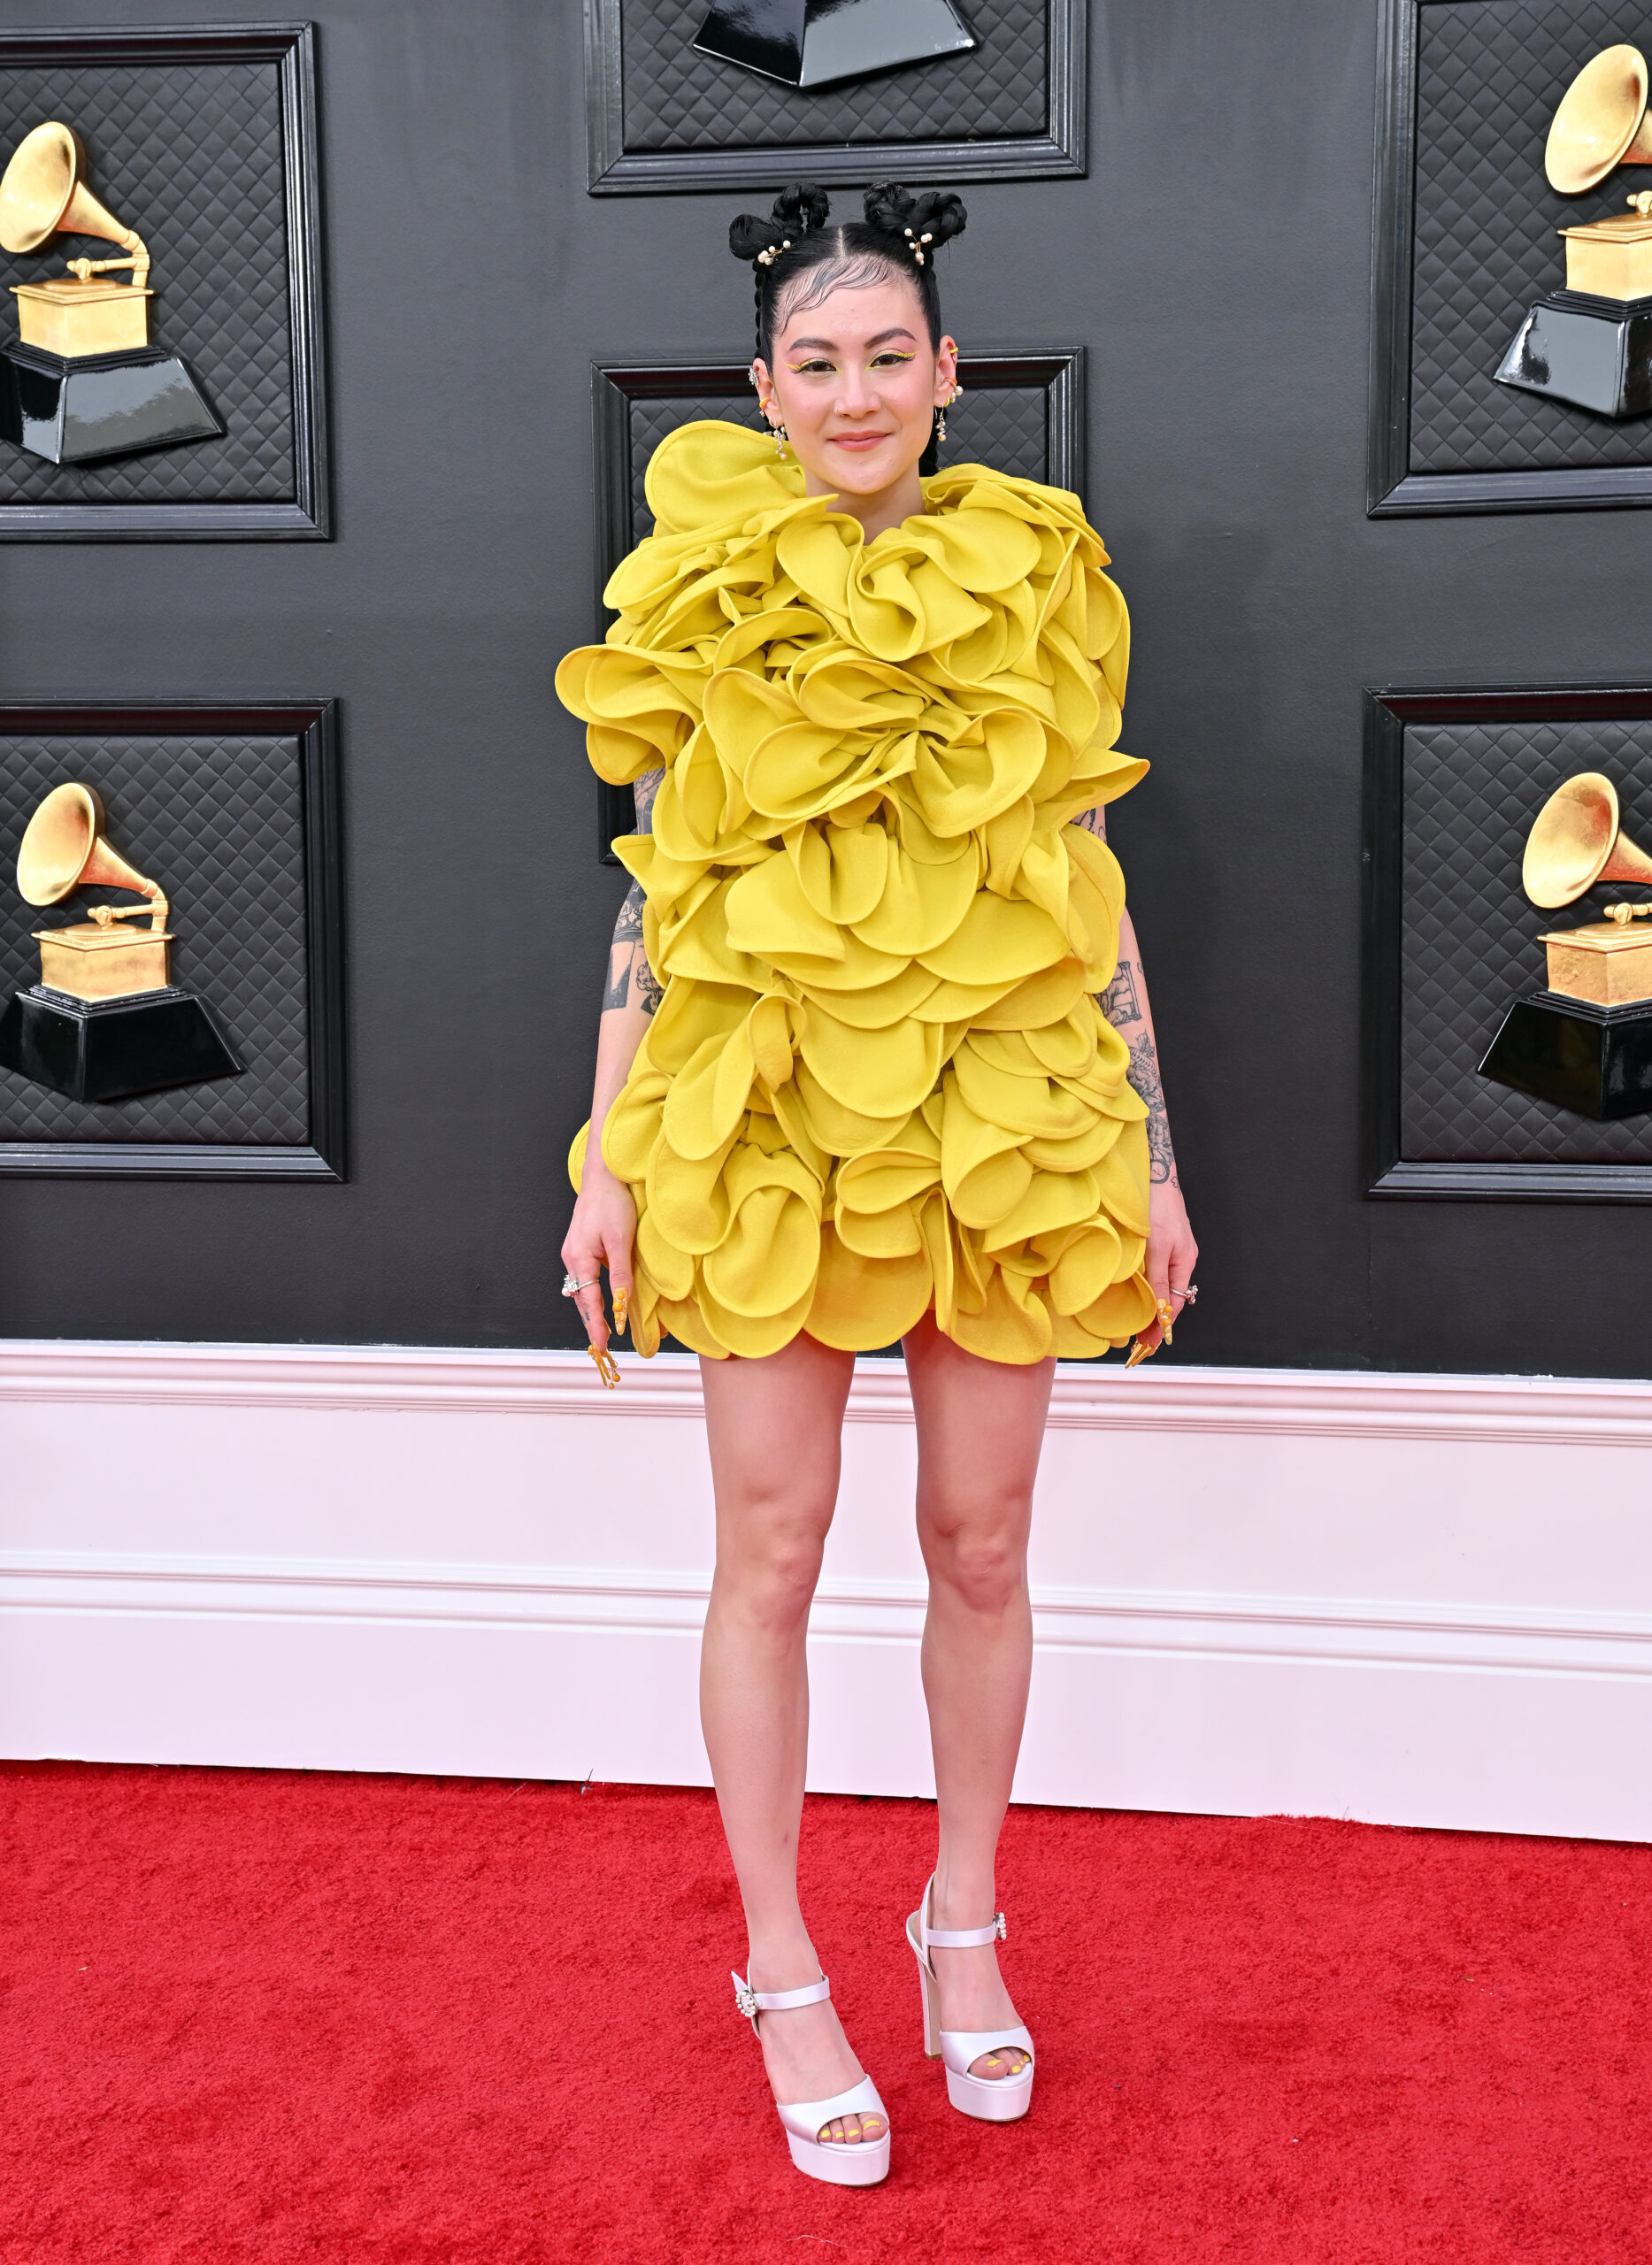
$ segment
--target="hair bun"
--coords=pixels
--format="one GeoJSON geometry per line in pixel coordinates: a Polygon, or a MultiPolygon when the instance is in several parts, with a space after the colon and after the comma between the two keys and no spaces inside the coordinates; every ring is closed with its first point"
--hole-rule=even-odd
{"type": "Polygon", "coordinates": [[[765,219],[750,213],[737,216],[729,227],[730,253],[745,262],[755,261],[765,252],[777,252],[788,240],[795,243],[805,234],[824,226],[831,208],[827,194],[815,184],[800,182],[788,186],[776,197],[771,217],[765,219]]]}
{"type": "Polygon", "coordinates": [[[825,226],[830,211],[830,198],[824,189],[813,183],[795,182],[783,189],[776,198],[772,210],[773,219],[795,234],[811,232],[825,226]]]}
{"type": "Polygon", "coordinates": [[[912,193],[898,183],[885,183],[865,192],[864,211],[868,226],[903,240],[909,232],[914,239],[927,234],[935,248],[963,233],[968,219],[962,199],[956,193],[932,191],[912,193]]]}

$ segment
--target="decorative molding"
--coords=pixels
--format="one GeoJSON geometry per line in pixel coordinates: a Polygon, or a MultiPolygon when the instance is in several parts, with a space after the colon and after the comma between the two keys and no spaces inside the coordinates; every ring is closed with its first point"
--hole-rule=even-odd
{"type": "MultiPolygon", "coordinates": [[[[711,1590],[709,1572],[666,1570],[641,1576],[623,1569],[449,1565],[0,1549],[0,1610],[363,1621],[649,1635],[698,1633],[711,1590]]],[[[1345,1599],[1035,1586],[1032,1598],[1037,1647],[1092,1653],[1149,1650],[1203,1656],[1652,1678],[1652,1613],[1563,1611],[1398,1601],[1379,1608],[1345,1599]]],[[[818,1592],[810,1630],[814,1637],[916,1645],[922,1633],[926,1593],[921,1582],[825,1577],[818,1592]]]]}
{"type": "Polygon", "coordinates": [[[344,1094],[342,856],[336,700],[127,702],[0,700],[0,733],[39,734],[118,732],[134,736],[227,732],[294,737],[297,741],[304,831],[306,1000],[310,1140],[292,1146],[126,1141],[0,1140],[0,1173],[38,1177],[341,1180],[346,1177],[344,1094]]]}
{"type": "Polygon", "coordinates": [[[68,73],[78,65],[192,66],[239,63],[272,63],[280,81],[292,391],[295,492],[292,501],[104,503],[33,501],[0,505],[0,540],[315,540],[331,537],[327,367],[324,338],[315,24],[303,23],[0,30],[0,70],[41,66],[68,73]]]}
{"type": "MultiPolygon", "coordinates": [[[[697,1363],[690,1355],[621,1356],[623,1388],[605,1393],[583,1355],[554,1352],[29,1341],[0,1346],[8,1482],[0,1493],[0,1753],[124,1761],[705,1784],[694,1693],[714,1531],[697,1363]],[[144,1470],[156,1482],[135,1490],[65,1483],[64,1440],[80,1470],[144,1470]]],[[[1016,1793],[1024,1800],[1237,1814],[1321,1814],[1405,1824],[1652,1840],[1652,1559],[1631,1453],[1652,1447],[1652,1384],[1214,1369],[1062,1366],[1039,1483],[1032,1567],[1038,1664],[1016,1793]]],[[[918,1662],[925,1586],[911,1519],[916,1443],[902,1364],[868,1358],[852,1379],[838,1512],[811,1624],[811,1783],[824,1790],[922,1795],[934,1790],[918,1662]]]]}
{"type": "MultiPolygon", "coordinates": [[[[561,1351],[499,1353],[440,1348],[233,1345],[0,1340],[0,1402],[449,1416],[703,1420],[698,1358],[664,1352],[649,1361],[620,1352],[621,1389],[605,1390],[585,1355],[561,1351]]],[[[1652,1383],[1531,1377],[1441,1377],[1377,1372],[1220,1368],[1058,1363],[1048,1424],[1051,1431],[1182,1432],[1206,1436],[1640,1449],[1652,1447],[1652,1383]]],[[[911,1425],[912,1409],[903,1363],[870,1357],[857,1363],[846,1411],[847,1423],[911,1425]]]]}
{"type": "Polygon", "coordinates": [[[620,0],[585,0],[585,58],[588,191],[593,196],[704,193],[774,187],[801,173],[826,185],[872,183],[896,172],[906,183],[995,181],[1083,177],[1087,172],[1088,0],[1048,0],[1049,65],[1047,130],[1027,136],[740,146],[663,152],[629,151],[626,148],[624,68],[620,0]]]}

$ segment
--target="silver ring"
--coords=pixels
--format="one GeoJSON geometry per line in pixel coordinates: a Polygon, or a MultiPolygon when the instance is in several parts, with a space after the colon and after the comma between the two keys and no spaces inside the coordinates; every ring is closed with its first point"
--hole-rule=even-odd
{"type": "Polygon", "coordinates": [[[1198,1291],[1196,1286],[1190,1283],[1183,1292],[1178,1294],[1183,1298],[1184,1303],[1190,1305],[1196,1301],[1198,1291]]]}
{"type": "Polygon", "coordinates": [[[565,1274],[561,1292],[563,1297],[572,1297],[583,1289],[594,1286],[593,1283],[578,1281],[571,1272],[565,1274]]]}

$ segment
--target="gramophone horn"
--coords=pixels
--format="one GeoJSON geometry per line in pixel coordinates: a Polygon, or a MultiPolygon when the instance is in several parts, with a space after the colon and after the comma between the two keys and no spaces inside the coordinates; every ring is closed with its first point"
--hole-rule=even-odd
{"type": "Polygon", "coordinates": [[[53,788],[37,806],[26,830],[19,853],[17,882],[20,894],[29,904],[46,905],[59,902],[80,885],[100,885],[128,889],[150,900],[154,928],[163,926],[169,905],[158,885],[142,875],[111,848],[104,835],[105,818],[101,799],[94,789],[75,782],[53,788]]]}
{"type": "Polygon", "coordinates": [[[13,253],[36,250],[56,232],[83,234],[115,241],[124,250],[142,252],[142,238],[121,224],[87,188],[81,177],[84,161],[81,143],[69,127],[57,121],[34,128],[20,142],[0,180],[0,246],[13,253]]]}
{"type": "Polygon", "coordinates": [[[1546,147],[1545,165],[1549,184],[1563,194],[1576,195],[1595,186],[1620,164],[1652,164],[1652,125],[1648,119],[1648,73],[1645,56],[1633,45],[1620,43],[1596,54],[1576,75],[1555,113],[1546,147]]]}
{"type": "Polygon", "coordinates": [[[1565,781],[1547,801],[1528,834],[1523,864],[1522,880],[1527,897],[1537,906],[1550,910],[1568,904],[1598,883],[1614,881],[1652,883],[1652,859],[1622,833],[1616,789],[1602,773],[1582,773],[1565,781]]]}

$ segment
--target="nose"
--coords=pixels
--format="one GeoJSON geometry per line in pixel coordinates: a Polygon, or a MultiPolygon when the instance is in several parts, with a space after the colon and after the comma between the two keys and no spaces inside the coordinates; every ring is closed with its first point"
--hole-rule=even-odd
{"type": "Polygon", "coordinates": [[[852,362],[843,373],[838,401],[839,412],[847,418],[864,418],[877,412],[880,406],[880,397],[875,387],[868,382],[866,373],[852,362]]]}

